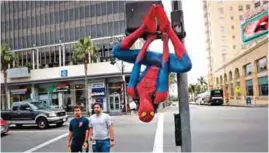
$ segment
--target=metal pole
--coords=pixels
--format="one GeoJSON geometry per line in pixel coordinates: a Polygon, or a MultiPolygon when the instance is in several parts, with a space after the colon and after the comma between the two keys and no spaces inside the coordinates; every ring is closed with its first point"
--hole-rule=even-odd
{"type": "Polygon", "coordinates": [[[122,74],[123,84],[123,95],[125,108],[125,112],[129,111],[128,110],[127,107],[127,103],[126,88],[126,80],[124,72],[124,68],[123,61],[121,61],[122,74]]]}
{"type": "MultiPolygon", "coordinates": [[[[177,74],[177,87],[178,87],[179,111],[181,119],[181,131],[182,141],[181,152],[191,152],[191,135],[190,118],[189,103],[188,84],[188,80],[187,73],[182,73],[184,74],[177,74]]],[[[182,10],[182,2],[180,1],[178,1],[179,5],[178,9],[181,10],[182,10]]],[[[181,39],[182,43],[184,44],[184,39],[181,39]]],[[[183,22],[182,24],[184,24],[183,22]]]]}

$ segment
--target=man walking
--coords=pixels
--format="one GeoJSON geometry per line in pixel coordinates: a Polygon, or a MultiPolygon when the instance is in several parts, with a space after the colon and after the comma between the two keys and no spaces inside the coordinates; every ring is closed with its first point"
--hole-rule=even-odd
{"type": "Polygon", "coordinates": [[[90,117],[89,122],[89,129],[90,127],[89,136],[92,143],[92,151],[95,152],[110,152],[110,148],[114,146],[115,145],[114,138],[114,131],[112,121],[110,116],[109,115],[102,112],[102,104],[98,103],[94,103],[93,107],[95,114],[90,117]]]}
{"type": "Polygon", "coordinates": [[[86,148],[88,148],[88,140],[89,124],[89,120],[81,115],[81,107],[77,105],[77,106],[74,107],[74,117],[70,122],[69,128],[68,141],[67,145],[71,150],[71,152],[82,152],[83,145],[86,148]]]}

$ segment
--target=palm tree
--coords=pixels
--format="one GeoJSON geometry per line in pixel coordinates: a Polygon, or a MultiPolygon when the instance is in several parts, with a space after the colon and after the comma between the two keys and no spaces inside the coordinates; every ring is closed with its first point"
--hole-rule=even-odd
{"type": "Polygon", "coordinates": [[[190,84],[189,87],[189,93],[191,93],[192,100],[194,100],[194,95],[196,92],[196,86],[194,84],[190,84]]]}
{"type": "Polygon", "coordinates": [[[7,108],[8,103],[7,102],[7,75],[8,64],[9,64],[14,60],[14,56],[12,52],[10,50],[8,45],[6,44],[2,44],[1,47],[1,71],[3,71],[4,75],[4,85],[5,87],[4,92],[4,96],[3,101],[4,99],[4,104],[5,106],[3,107],[7,108]]]}
{"type": "Polygon", "coordinates": [[[98,56],[97,53],[97,47],[96,47],[91,39],[91,37],[83,37],[85,38],[81,38],[78,43],[76,43],[73,47],[74,50],[73,59],[76,62],[82,62],[84,63],[85,81],[85,89],[86,95],[85,93],[86,104],[90,105],[88,102],[88,87],[87,72],[88,68],[89,58],[90,56],[90,63],[95,62],[96,62],[98,56]]]}
{"type": "Polygon", "coordinates": [[[176,74],[174,73],[170,73],[169,76],[169,87],[175,83],[177,82],[176,79],[176,74]]]}
{"type": "Polygon", "coordinates": [[[202,93],[203,92],[207,90],[207,84],[206,80],[202,77],[200,77],[199,79],[198,77],[198,82],[201,86],[202,93]]]}

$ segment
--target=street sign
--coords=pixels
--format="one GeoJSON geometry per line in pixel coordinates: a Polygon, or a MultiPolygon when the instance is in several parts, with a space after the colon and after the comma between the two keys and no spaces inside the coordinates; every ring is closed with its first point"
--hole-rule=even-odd
{"type": "Polygon", "coordinates": [[[240,93],[240,89],[241,91],[240,86],[236,86],[235,91],[236,93],[240,93]]]}
{"type": "Polygon", "coordinates": [[[61,70],[61,77],[67,77],[68,75],[68,71],[66,70],[61,70]]]}

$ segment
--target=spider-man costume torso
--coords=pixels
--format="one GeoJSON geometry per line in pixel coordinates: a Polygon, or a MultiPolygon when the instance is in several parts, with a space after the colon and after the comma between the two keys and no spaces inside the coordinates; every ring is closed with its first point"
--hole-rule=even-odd
{"type": "Polygon", "coordinates": [[[143,24],[134,32],[130,35],[123,39],[121,43],[116,44],[113,48],[113,56],[119,59],[130,63],[134,63],[129,82],[127,90],[128,94],[134,99],[139,99],[139,109],[138,111],[139,119],[144,122],[150,122],[154,118],[155,114],[154,110],[154,106],[159,104],[167,99],[168,91],[168,77],[170,72],[181,73],[186,72],[190,70],[192,66],[191,61],[183,45],[178,38],[171,27],[166,15],[161,5],[153,5],[148,15],[144,20],[144,24],[143,24]],[[160,24],[160,31],[162,32],[163,48],[163,54],[162,54],[147,50],[150,44],[156,37],[156,26],[155,17],[159,18],[160,24]],[[134,43],[144,32],[150,33],[143,47],[139,50],[130,50],[130,48],[134,43]],[[169,53],[168,44],[169,37],[171,40],[175,50],[175,54],[169,53]],[[146,65],[146,69],[140,74],[141,64],[146,65]]]}

